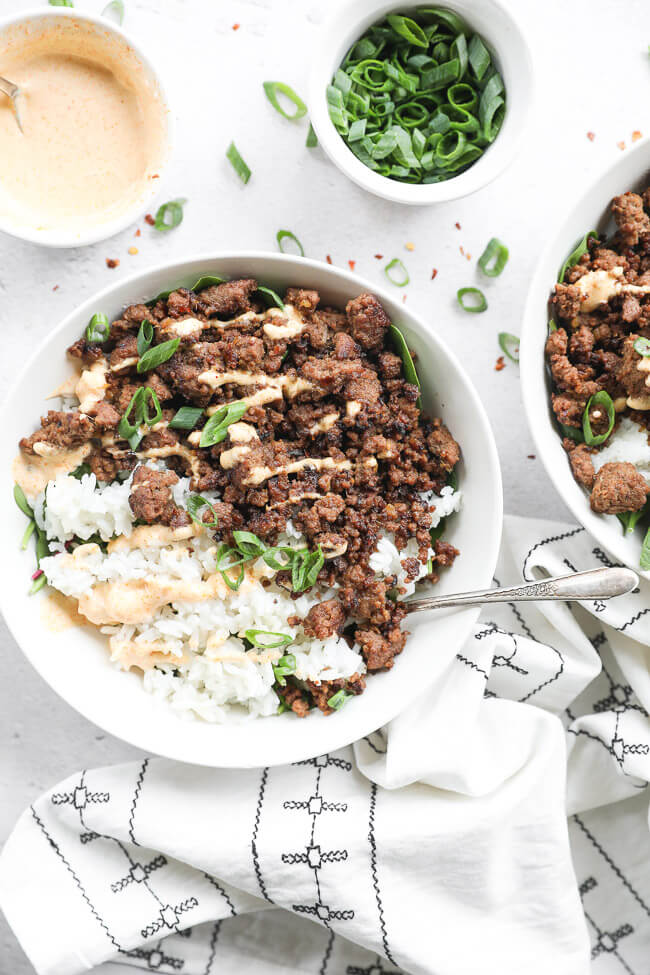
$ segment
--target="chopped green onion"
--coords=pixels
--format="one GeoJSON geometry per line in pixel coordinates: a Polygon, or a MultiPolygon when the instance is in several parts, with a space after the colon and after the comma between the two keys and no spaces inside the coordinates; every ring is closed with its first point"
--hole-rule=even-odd
{"type": "Polygon", "coordinates": [[[162,417],[162,410],[157,396],[154,390],[148,387],[139,387],[133,395],[120,421],[118,428],[118,435],[128,441],[132,451],[136,449],[142,439],[142,434],[139,427],[144,423],[153,427],[162,417]],[[147,410],[147,398],[151,399],[151,404],[153,408],[153,413],[149,414],[147,410]]]}
{"type": "Polygon", "coordinates": [[[592,239],[599,240],[598,232],[592,229],[582,238],[566,259],[560,270],[558,277],[558,282],[563,283],[567,270],[576,265],[580,259],[589,249],[589,243],[592,239]]]}
{"type": "Polygon", "coordinates": [[[464,311],[472,313],[479,313],[485,311],[488,306],[485,296],[480,289],[473,287],[467,287],[457,290],[457,297],[458,303],[464,311]]]}
{"type": "Polygon", "coordinates": [[[262,556],[265,563],[275,571],[281,571],[290,568],[295,558],[302,558],[301,551],[307,550],[297,550],[289,546],[276,546],[265,550],[262,556]],[[278,558],[278,554],[287,557],[282,560],[278,558]]]}
{"type": "Polygon", "coordinates": [[[554,319],[550,319],[548,325],[549,334],[554,332],[557,331],[557,325],[554,319]]]}
{"type": "Polygon", "coordinates": [[[389,25],[397,35],[405,39],[411,44],[425,48],[428,46],[428,39],[421,26],[410,18],[400,15],[388,15],[387,20],[389,25]]]}
{"type": "Polygon", "coordinates": [[[504,245],[496,238],[492,238],[488,243],[483,253],[478,261],[478,265],[486,276],[495,277],[500,275],[508,262],[509,254],[508,248],[504,245]]]}
{"type": "Polygon", "coordinates": [[[267,98],[276,111],[286,119],[295,120],[302,118],[307,112],[307,107],[305,104],[291,87],[284,83],[267,81],[262,84],[267,98]],[[280,102],[278,95],[279,94],[287,98],[295,107],[295,112],[291,114],[285,111],[280,102]]]}
{"type": "Polygon", "coordinates": [[[640,356],[645,357],[650,357],[650,340],[644,337],[640,337],[635,340],[633,345],[634,349],[640,356]]]}
{"type": "Polygon", "coordinates": [[[154,330],[150,321],[145,319],[140,326],[137,337],[137,348],[138,356],[141,358],[150,347],[152,343],[154,335],[154,330]]]}
{"type": "Polygon", "coordinates": [[[404,287],[411,281],[407,270],[400,258],[394,258],[384,267],[384,273],[391,283],[399,287],[404,287]],[[396,277],[394,269],[399,273],[396,277]]]}
{"type": "MultiPolygon", "coordinates": [[[[47,579],[44,573],[40,572],[42,573],[33,581],[32,585],[29,590],[29,595],[33,595],[42,589],[47,583],[47,579]]],[[[71,6],[72,4],[70,3],[56,3],[52,5],[71,6]]],[[[52,3],[52,0],[49,1],[52,3]]]]}
{"type": "Polygon", "coordinates": [[[244,184],[247,184],[251,175],[251,171],[240,154],[234,142],[231,142],[226,152],[226,156],[236,173],[244,184]]]}
{"type": "Polygon", "coordinates": [[[27,501],[25,494],[21,487],[17,484],[15,484],[13,490],[14,500],[21,511],[31,520],[34,516],[33,510],[27,501]]]}
{"type": "Polygon", "coordinates": [[[48,0],[49,5],[53,6],[70,7],[70,8],[74,7],[73,0],[48,0]]]}
{"type": "Polygon", "coordinates": [[[236,566],[224,570],[220,570],[220,573],[227,587],[232,591],[238,591],[244,578],[245,570],[243,563],[241,563],[239,572],[236,578],[232,577],[231,572],[236,566]]]}
{"type": "Polygon", "coordinates": [[[605,390],[601,390],[588,399],[583,416],[583,428],[584,442],[589,446],[598,446],[605,442],[611,433],[615,423],[616,415],[613,402],[611,396],[605,390]],[[593,407],[600,405],[605,407],[609,421],[606,433],[598,435],[593,434],[590,419],[590,412],[593,407]]]}
{"type": "MultiPolygon", "coordinates": [[[[398,327],[393,324],[389,325],[389,333],[395,348],[402,360],[404,371],[404,375],[407,382],[420,388],[420,383],[413,359],[404,336],[398,327]]],[[[420,400],[418,397],[418,405],[420,405],[420,400]]]]}
{"type": "Polygon", "coordinates": [[[204,412],[202,408],[183,406],[177,411],[172,419],[169,423],[169,428],[174,429],[191,430],[194,428],[204,412]]]}
{"type": "Polygon", "coordinates": [[[639,564],[641,569],[646,570],[650,570],[650,527],[645,535],[642,547],[639,564]]]}
{"type": "Polygon", "coordinates": [[[241,557],[241,555],[236,548],[230,546],[223,542],[217,550],[216,559],[216,570],[222,572],[233,568],[242,564],[247,561],[245,557],[241,557]]]}
{"type": "Polygon", "coordinates": [[[23,536],[20,546],[21,550],[25,550],[32,535],[37,526],[35,521],[33,518],[28,524],[23,536]]]}
{"type": "Polygon", "coordinates": [[[95,313],[92,317],[85,331],[85,338],[88,343],[95,344],[100,344],[107,341],[110,335],[110,324],[106,315],[102,313],[95,313]]]}
{"type": "Polygon", "coordinates": [[[277,683],[282,687],[286,686],[286,676],[294,674],[297,666],[296,662],[295,655],[291,654],[286,654],[277,660],[277,662],[272,665],[275,678],[277,683]]]}
{"type": "Polygon", "coordinates": [[[235,401],[223,405],[210,417],[203,428],[199,445],[203,448],[212,446],[221,442],[226,438],[228,427],[241,419],[247,409],[247,405],[242,401],[235,401]]]}
{"type": "Polygon", "coordinates": [[[306,142],[306,148],[315,148],[318,144],[318,139],[311,123],[310,122],[306,142]]]}
{"type": "Polygon", "coordinates": [[[154,229],[158,231],[165,232],[172,230],[182,222],[183,218],[183,204],[187,201],[184,199],[177,199],[162,204],[158,209],[155,216],[154,225],[154,229]]]}
{"type": "Polygon", "coordinates": [[[259,286],[257,291],[263,295],[265,299],[269,299],[271,305],[274,305],[284,310],[284,303],[277,293],[268,287],[263,286],[259,286]]]}
{"type": "Polygon", "coordinates": [[[501,332],[498,336],[498,341],[501,348],[505,355],[515,363],[519,363],[519,338],[511,333],[501,332]]]}
{"type": "Polygon", "coordinates": [[[102,12],[102,16],[110,17],[115,20],[120,26],[123,23],[125,11],[123,0],[112,0],[107,5],[102,12]]]}
{"type": "Polygon", "coordinates": [[[262,541],[253,533],[247,531],[237,530],[233,532],[233,538],[239,551],[248,557],[258,557],[264,554],[266,547],[262,541]]]}
{"type": "Polygon", "coordinates": [[[268,631],[260,629],[247,629],[244,633],[245,639],[249,641],[252,645],[262,649],[273,649],[285,646],[293,642],[293,638],[289,635],[272,631],[268,631]],[[260,637],[268,637],[273,638],[270,640],[261,640],[260,637]]]}
{"type": "Polygon", "coordinates": [[[353,696],[342,689],[340,689],[327,700],[328,707],[334,710],[338,710],[343,707],[343,706],[349,698],[353,696]]]}
{"type": "Polygon", "coordinates": [[[302,592],[312,587],[315,583],[318,575],[324,564],[325,559],[320,544],[314,552],[305,556],[302,561],[295,560],[292,569],[292,587],[295,592],[302,592]]]}
{"type": "Polygon", "coordinates": [[[279,230],[276,235],[278,246],[281,252],[286,253],[286,252],[283,246],[283,242],[286,238],[292,240],[296,245],[298,249],[299,255],[304,257],[305,253],[302,245],[298,238],[290,230],[279,230]]]}
{"type": "Polygon", "coordinates": [[[140,358],[137,365],[137,372],[141,373],[153,370],[171,358],[179,347],[180,342],[180,338],[176,338],[159,344],[148,349],[140,358]]]}
{"type": "Polygon", "coordinates": [[[143,422],[149,426],[153,426],[159,422],[162,418],[162,409],[157,395],[153,389],[147,386],[143,388],[141,399],[142,411],[142,416],[143,422]],[[147,407],[147,399],[150,399],[153,412],[148,414],[147,407]]]}
{"type": "Polygon", "coordinates": [[[211,528],[217,528],[218,524],[218,519],[215,510],[210,502],[200,495],[195,494],[188,496],[187,505],[187,511],[193,522],[202,527],[211,528]],[[213,521],[204,522],[199,513],[204,507],[208,507],[213,516],[213,521]]]}

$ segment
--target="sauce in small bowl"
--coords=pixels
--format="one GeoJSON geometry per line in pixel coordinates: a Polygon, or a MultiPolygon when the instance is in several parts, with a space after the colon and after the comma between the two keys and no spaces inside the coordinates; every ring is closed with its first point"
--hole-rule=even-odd
{"type": "Polygon", "coordinates": [[[18,127],[8,98],[0,93],[0,228],[25,239],[53,246],[74,246],[104,239],[128,225],[158,189],[159,178],[169,152],[169,112],[164,93],[153,70],[120,30],[105,22],[63,9],[24,16],[0,26],[0,73],[20,87],[19,109],[23,132],[18,127]]]}

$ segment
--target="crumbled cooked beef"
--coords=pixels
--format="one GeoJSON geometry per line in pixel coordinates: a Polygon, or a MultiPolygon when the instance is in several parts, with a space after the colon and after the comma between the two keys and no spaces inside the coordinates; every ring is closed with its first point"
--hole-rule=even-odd
{"type": "Polygon", "coordinates": [[[311,608],[303,622],[303,630],[306,635],[321,640],[326,640],[331,636],[341,632],[346,619],[346,615],[342,605],[337,599],[330,599],[317,604],[311,608]]]}
{"type": "Polygon", "coordinates": [[[397,627],[392,627],[385,636],[376,626],[365,629],[357,629],[355,635],[361,649],[368,671],[375,671],[385,669],[391,669],[394,663],[394,657],[402,651],[407,636],[397,627]]]}
{"type": "Polygon", "coordinates": [[[365,680],[362,675],[355,673],[351,677],[329,681],[306,681],[307,685],[315,705],[325,714],[330,714],[333,710],[328,703],[334,695],[342,690],[347,694],[358,695],[362,693],[365,688],[365,680]]]}
{"type": "Polygon", "coordinates": [[[625,339],[622,349],[622,358],[618,372],[618,379],[628,397],[638,398],[650,396],[650,388],[645,384],[650,374],[638,368],[645,363],[643,357],[635,350],[634,343],[639,336],[632,334],[625,339]]]}
{"type": "Polygon", "coordinates": [[[441,420],[436,419],[433,424],[433,428],[427,437],[427,443],[432,453],[438,460],[443,470],[449,472],[453,469],[460,459],[460,450],[459,446],[441,420]]]}
{"type": "Polygon", "coordinates": [[[173,527],[189,524],[190,520],[187,512],[175,503],[171,489],[178,481],[177,475],[171,471],[160,471],[141,465],[136,470],[133,476],[129,504],[135,516],[148,524],[159,523],[173,527]]]}
{"type": "Polygon", "coordinates": [[[567,285],[559,283],[555,285],[553,300],[554,312],[560,319],[567,320],[573,319],[580,312],[582,301],[580,289],[574,285],[567,285]]]}
{"type": "Polygon", "coordinates": [[[613,199],[611,210],[619,230],[619,236],[624,246],[633,247],[638,244],[640,236],[650,231],[650,219],[644,210],[642,197],[632,192],[627,192],[613,199]]]}
{"type": "Polygon", "coordinates": [[[569,438],[565,438],[562,443],[569,456],[570,465],[575,480],[589,490],[593,487],[595,476],[595,471],[593,463],[593,449],[584,444],[577,444],[569,438]]]}
{"type": "Polygon", "coordinates": [[[283,688],[282,686],[277,687],[277,692],[283,701],[287,708],[294,712],[299,717],[305,717],[309,714],[310,706],[309,701],[305,692],[301,687],[292,682],[290,677],[283,688]]]}
{"type": "Polygon", "coordinates": [[[71,345],[67,351],[68,355],[73,358],[80,359],[84,365],[90,366],[95,362],[103,357],[103,350],[101,345],[90,343],[89,344],[85,338],[81,338],[71,345]]]}
{"type": "Polygon", "coordinates": [[[449,543],[439,538],[434,544],[435,560],[438,566],[446,567],[450,567],[453,563],[456,557],[460,554],[458,549],[449,543]]]}
{"type": "Polygon", "coordinates": [[[350,326],[352,336],[365,351],[376,352],[380,351],[384,343],[386,330],[390,327],[390,321],[378,299],[373,294],[365,293],[349,301],[346,307],[346,312],[350,326]]]}
{"type": "Polygon", "coordinates": [[[87,442],[93,437],[95,426],[94,421],[84,414],[73,412],[63,412],[49,410],[46,416],[41,417],[41,428],[29,437],[21,439],[20,447],[24,452],[37,455],[39,451],[34,449],[37,444],[47,444],[60,449],[70,449],[78,447],[87,442]]]}
{"type": "Polygon", "coordinates": [[[633,464],[626,462],[610,462],[602,466],[596,475],[591,494],[590,502],[592,510],[598,513],[615,514],[640,510],[644,506],[650,487],[643,476],[636,469],[633,464]]]}
{"type": "Polygon", "coordinates": [[[220,318],[237,316],[251,309],[251,295],[257,290],[258,284],[254,279],[241,279],[223,283],[218,285],[213,285],[201,291],[195,301],[197,306],[209,317],[215,316],[220,318]]]}
{"type": "Polygon", "coordinates": [[[121,416],[115,408],[108,401],[104,399],[90,409],[89,414],[95,421],[96,427],[100,430],[107,430],[116,428],[120,422],[121,416]]]}
{"type": "Polygon", "coordinates": [[[290,287],[286,290],[285,297],[285,303],[290,304],[302,313],[307,315],[315,310],[319,304],[320,296],[318,292],[314,290],[308,290],[290,287]]]}
{"type": "Polygon", "coordinates": [[[137,463],[137,456],[131,452],[121,452],[114,454],[105,449],[98,447],[91,452],[86,461],[95,475],[98,481],[113,482],[121,472],[127,472],[133,469],[137,463]]]}

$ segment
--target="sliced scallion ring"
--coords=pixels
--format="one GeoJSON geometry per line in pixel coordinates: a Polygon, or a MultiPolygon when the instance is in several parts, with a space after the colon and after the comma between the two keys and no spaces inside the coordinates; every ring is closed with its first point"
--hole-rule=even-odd
{"type": "Polygon", "coordinates": [[[646,570],[650,569],[650,527],[645,534],[641,552],[639,564],[641,569],[646,570]]]}
{"type": "Polygon", "coordinates": [[[406,268],[400,258],[394,258],[384,267],[384,272],[389,281],[393,284],[399,287],[405,287],[410,281],[410,277],[406,268]]]}
{"type": "Polygon", "coordinates": [[[169,428],[174,429],[191,430],[194,428],[204,412],[202,408],[183,406],[177,411],[172,419],[169,423],[169,428]]]}
{"type": "Polygon", "coordinates": [[[88,343],[93,344],[100,344],[106,342],[110,336],[110,324],[107,316],[102,313],[95,313],[90,320],[85,332],[85,338],[88,343]]]}
{"type": "Polygon", "coordinates": [[[275,110],[286,119],[295,120],[302,118],[307,114],[307,106],[292,88],[283,82],[268,81],[263,83],[263,87],[267,98],[275,110]],[[291,102],[295,107],[295,112],[289,113],[284,109],[279,99],[278,95],[283,96],[291,102]]]}
{"type": "Polygon", "coordinates": [[[509,254],[508,248],[500,241],[496,238],[492,238],[488,243],[482,255],[478,260],[478,265],[483,273],[489,277],[496,277],[500,275],[508,262],[509,254]]]}
{"type": "Polygon", "coordinates": [[[140,358],[137,365],[137,372],[141,373],[153,370],[171,358],[179,347],[180,343],[180,338],[176,338],[159,344],[148,349],[140,358]]]}
{"type": "Polygon", "coordinates": [[[114,20],[121,26],[123,22],[125,13],[125,9],[123,0],[111,0],[102,11],[102,16],[109,17],[114,20]]]}
{"type": "Polygon", "coordinates": [[[275,678],[277,683],[282,687],[286,686],[286,677],[295,673],[297,664],[296,663],[295,655],[291,654],[285,654],[272,665],[275,678]]]}
{"type": "Polygon", "coordinates": [[[505,355],[512,361],[519,364],[519,338],[511,333],[501,332],[498,336],[498,341],[501,348],[505,355]]]}
{"type": "Polygon", "coordinates": [[[353,696],[342,689],[340,689],[327,700],[327,706],[333,710],[338,710],[343,707],[343,706],[349,698],[353,696]]]}
{"type": "Polygon", "coordinates": [[[273,649],[285,646],[293,642],[293,637],[287,634],[259,629],[247,629],[244,633],[244,637],[254,646],[263,649],[273,649]]]}
{"type": "Polygon", "coordinates": [[[242,401],[235,401],[223,405],[210,417],[203,428],[199,445],[203,448],[210,447],[223,441],[227,434],[228,427],[241,419],[247,409],[247,405],[242,401]]]}
{"type": "Polygon", "coordinates": [[[486,298],[480,289],[473,287],[467,287],[457,290],[457,299],[458,303],[463,310],[470,313],[480,313],[485,311],[488,306],[486,298]]]}
{"type": "Polygon", "coordinates": [[[611,396],[604,390],[600,390],[589,399],[585,408],[583,416],[583,430],[584,442],[589,446],[598,446],[605,442],[611,433],[615,423],[616,415],[613,402],[611,396]],[[608,428],[606,432],[599,435],[595,435],[592,430],[590,419],[590,412],[593,407],[602,405],[606,409],[608,418],[608,428]]]}
{"type": "Polygon", "coordinates": [[[218,519],[215,510],[210,502],[200,495],[194,494],[189,496],[187,503],[187,511],[192,521],[203,528],[217,528],[218,524],[218,519]],[[208,507],[213,516],[213,521],[204,522],[200,514],[201,510],[208,507]]]}
{"type": "Polygon", "coordinates": [[[187,201],[184,199],[176,199],[162,204],[158,209],[156,213],[153,226],[155,230],[162,232],[167,232],[177,227],[183,221],[183,206],[187,201]]]}
{"type": "Polygon", "coordinates": [[[151,346],[154,335],[154,330],[150,321],[146,319],[141,324],[137,336],[137,348],[138,356],[142,357],[151,346]]]}
{"type": "Polygon", "coordinates": [[[633,346],[635,351],[642,357],[650,357],[650,339],[643,337],[638,337],[634,342],[633,346]]]}
{"type": "Polygon", "coordinates": [[[244,555],[250,558],[258,557],[264,554],[266,547],[262,541],[253,533],[241,530],[234,530],[233,537],[238,550],[244,555]]]}
{"type": "Polygon", "coordinates": [[[226,156],[236,173],[244,184],[247,184],[251,176],[251,171],[241,155],[233,140],[226,151],[226,156]]]}
{"type": "Polygon", "coordinates": [[[286,230],[279,230],[276,235],[277,244],[281,252],[286,253],[286,251],[283,245],[283,241],[286,239],[292,240],[296,245],[298,249],[299,255],[304,257],[305,255],[304,249],[300,241],[293,232],[286,230]]]}
{"type": "Polygon", "coordinates": [[[311,123],[310,122],[305,145],[308,148],[314,148],[318,146],[318,139],[311,123]]]}

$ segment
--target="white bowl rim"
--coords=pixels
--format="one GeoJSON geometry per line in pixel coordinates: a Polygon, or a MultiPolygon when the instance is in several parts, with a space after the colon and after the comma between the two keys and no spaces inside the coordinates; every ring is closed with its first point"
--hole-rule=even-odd
{"type": "MultiPolygon", "coordinates": [[[[365,27],[359,29],[359,24],[379,20],[392,10],[406,11],[418,7],[416,2],[399,3],[395,0],[350,0],[338,8],[322,29],[321,40],[315,51],[309,86],[310,118],[320,144],[331,161],[350,179],[365,190],[390,201],[410,205],[428,205],[455,200],[475,192],[498,177],[512,161],[522,145],[525,133],[532,119],[535,99],[535,79],[533,58],[525,33],[512,8],[499,0],[462,0],[467,9],[460,13],[472,25],[472,12],[482,7],[502,19],[510,34],[508,42],[512,50],[517,47],[520,59],[521,74],[516,86],[507,85],[508,107],[504,124],[495,141],[474,164],[461,174],[436,184],[407,184],[376,174],[354,156],[330,120],[326,104],[325,89],[340,62],[340,56],[332,57],[331,52],[343,23],[346,40],[345,51],[365,27]],[[513,105],[518,109],[518,125],[512,117],[513,105]]],[[[438,6],[458,12],[459,3],[444,1],[438,6]]],[[[499,61],[503,50],[490,42],[499,61]]]]}
{"type": "MultiPolygon", "coordinates": [[[[575,237],[563,253],[560,248],[560,239],[578,211],[584,208],[590,209],[594,218],[584,227],[583,234],[601,222],[612,195],[603,196],[603,186],[609,181],[617,181],[619,170],[635,172],[626,183],[621,182],[617,193],[624,193],[640,180],[644,171],[650,170],[650,137],[645,137],[620,157],[615,159],[591,179],[587,189],[556,212],[569,215],[563,218],[560,228],[545,247],[537,262],[536,269],[530,283],[525,307],[520,345],[520,374],[523,403],[529,427],[539,456],[557,492],[580,524],[609,554],[644,578],[650,579],[650,571],[642,571],[638,564],[640,545],[631,544],[638,538],[638,530],[629,536],[624,536],[618,519],[614,516],[595,514],[590,507],[588,494],[573,478],[550,405],[550,388],[547,384],[545,360],[539,351],[541,311],[546,315],[548,299],[563,261],[579,238],[575,237]],[[638,156],[645,160],[645,164],[637,162],[638,156]],[[555,274],[548,272],[554,266],[555,274]]],[[[544,330],[544,345],[547,334],[544,330]]]]}
{"type": "MultiPolygon", "coordinates": [[[[279,757],[264,751],[265,743],[259,742],[260,758],[241,760],[220,752],[217,760],[204,754],[189,756],[174,744],[161,747],[148,731],[126,734],[121,730],[118,717],[101,721],[84,705],[68,701],[65,687],[55,683],[42,673],[34,653],[23,645],[11,614],[7,612],[6,589],[0,584],[0,610],[17,644],[38,673],[58,695],[92,723],[118,738],[146,751],[190,764],[233,768],[270,766],[300,761],[340,748],[364,737],[387,723],[423,693],[423,684],[415,684],[399,703],[366,714],[362,706],[355,710],[341,711],[322,720],[327,734],[294,735],[291,746],[279,757]],[[320,738],[317,747],[310,743],[311,737],[320,738]]],[[[201,253],[157,264],[136,272],[108,286],[75,307],[48,335],[33,352],[0,406],[0,418],[17,391],[28,378],[41,354],[42,345],[57,341],[82,310],[103,305],[116,290],[134,286],[134,296],[140,279],[162,272],[182,276],[184,268],[196,263],[217,269],[220,261],[228,260],[246,265],[249,261],[270,259],[279,266],[306,266],[348,285],[375,293],[380,300],[395,305],[395,300],[382,288],[352,272],[316,260],[279,253],[243,250],[201,253]]],[[[500,547],[503,516],[503,499],[501,470],[494,436],[484,407],[473,384],[455,355],[418,314],[408,311],[435,351],[443,351],[457,371],[469,401],[468,408],[479,428],[487,453],[489,467],[481,473],[491,485],[494,495],[494,508],[490,511],[481,556],[484,568],[481,586],[491,586],[500,547]]],[[[480,612],[480,607],[451,611],[463,621],[466,639],[480,612]]],[[[255,719],[262,730],[267,719],[255,719]]],[[[236,728],[227,722],[222,728],[236,728]]]]}
{"type": "Polygon", "coordinates": [[[165,115],[166,131],[164,151],[159,167],[160,179],[153,182],[147,193],[143,192],[134,204],[114,219],[97,225],[84,232],[54,230],[40,233],[30,228],[21,229],[14,223],[4,222],[0,215],[0,232],[29,243],[59,249],[80,247],[98,243],[113,237],[132,224],[151,201],[158,195],[164,171],[168,168],[174,146],[174,118],[168,93],[159,70],[137,41],[113,20],[97,14],[83,12],[76,8],[60,7],[32,8],[0,18],[0,34],[8,28],[34,20],[57,20],[63,18],[80,20],[109,31],[126,43],[154,80],[161,95],[161,107],[165,115]]]}

